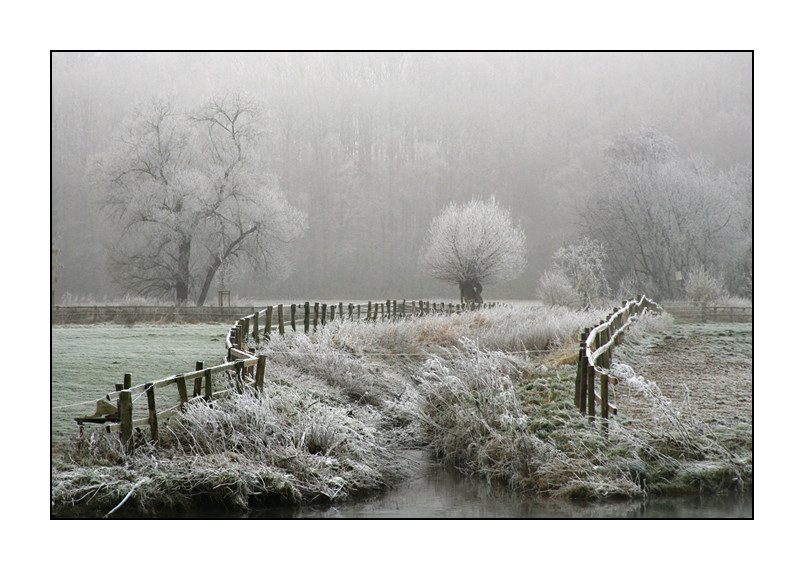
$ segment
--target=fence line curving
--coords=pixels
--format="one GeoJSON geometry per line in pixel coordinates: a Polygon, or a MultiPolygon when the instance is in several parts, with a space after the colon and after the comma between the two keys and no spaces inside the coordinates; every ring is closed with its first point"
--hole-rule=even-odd
{"type": "MultiPolygon", "coordinates": [[[[202,362],[197,362],[195,370],[132,386],[130,374],[125,374],[123,384],[115,384],[115,389],[96,402],[96,409],[92,415],[75,418],[82,434],[84,423],[104,424],[106,432],[119,434],[127,450],[133,448],[135,430],[147,426],[151,440],[158,440],[160,423],[182,411],[189,402],[210,401],[230,395],[232,390],[242,393],[248,389],[263,391],[266,356],[249,352],[248,343],[251,338],[258,347],[262,339],[270,339],[272,334],[284,335],[288,329],[307,334],[333,320],[359,320],[368,321],[406,319],[432,314],[455,314],[474,309],[495,307],[497,303],[463,304],[387,300],[362,304],[342,303],[332,304],[307,302],[289,305],[287,314],[283,304],[267,307],[237,320],[230,328],[226,337],[226,362],[206,368],[202,362]],[[175,386],[177,401],[158,411],[155,393],[175,386]],[[134,419],[134,403],[145,395],[148,415],[134,419]],[[228,376],[234,388],[215,390],[215,377],[222,374],[228,376]]],[[[618,409],[608,401],[608,387],[618,382],[609,372],[612,349],[621,342],[626,329],[645,311],[662,311],[661,307],[644,295],[639,299],[627,301],[594,327],[585,329],[581,335],[575,386],[575,403],[580,412],[595,421],[595,403],[601,404],[601,417],[606,419],[618,409]],[[600,394],[595,389],[595,376],[600,375],[600,394]]]]}
{"type": "Polygon", "coordinates": [[[248,388],[263,391],[266,356],[248,352],[247,340],[252,337],[258,346],[262,338],[269,339],[272,334],[284,335],[287,329],[307,334],[334,319],[376,321],[418,317],[429,314],[455,314],[474,309],[495,307],[497,303],[473,304],[459,304],[418,301],[405,301],[387,300],[383,302],[368,302],[363,304],[343,303],[332,304],[308,302],[288,305],[289,314],[285,312],[285,305],[269,306],[237,320],[229,330],[225,342],[227,352],[224,364],[207,367],[201,362],[196,362],[196,370],[178,374],[132,386],[131,374],[124,374],[123,384],[115,384],[115,389],[96,402],[95,413],[75,419],[82,435],[84,423],[103,424],[108,433],[118,432],[126,448],[132,450],[135,430],[147,426],[151,440],[158,440],[160,423],[181,412],[188,403],[201,400],[210,402],[230,394],[232,389],[215,390],[214,376],[223,374],[232,379],[235,391],[242,392],[248,388]],[[175,386],[178,401],[158,411],[155,391],[175,386]],[[134,403],[143,396],[147,399],[147,416],[134,419],[134,403]]]}
{"type": "Polygon", "coordinates": [[[663,308],[642,294],[640,299],[625,301],[621,307],[613,311],[596,326],[584,330],[580,338],[578,363],[575,386],[575,403],[581,414],[587,415],[591,422],[595,422],[595,404],[600,403],[600,417],[608,421],[609,414],[616,415],[618,410],[608,399],[609,385],[617,385],[617,379],[610,374],[612,352],[614,347],[622,343],[625,332],[636,319],[647,311],[661,313],[663,308]],[[595,391],[595,378],[598,374],[600,378],[600,392],[595,391]]]}

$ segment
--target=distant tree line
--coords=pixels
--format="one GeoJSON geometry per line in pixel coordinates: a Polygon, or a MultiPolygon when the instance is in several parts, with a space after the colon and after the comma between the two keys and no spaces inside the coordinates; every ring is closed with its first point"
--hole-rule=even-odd
{"type": "MultiPolygon", "coordinates": [[[[426,53],[348,54],[58,54],[54,55],[52,226],[62,268],[58,289],[97,296],[114,295],[105,261],[119,230],[132,222],[119,208],[114,222],[100,214],[108,187],[94,179],[89,158],[116,147],[115,136],[136,100],[147,102],[167,87],[176,110],[192,109],[219,93],[246,91],[260,106],[260,136],[249,142],[249,166],[263,178],[253,184],[285,198],[287,204],[276,211],[306,215],[307,230],[286,247],[264,248],[284,255],[281,259],[243,262],[257,250],[242,250],[231,265],[223,260],[209,289],[223,285],[237,295],[254,298],[294,296],[371,297],[452,295],[451,287],[438,285],[419,269],[423,243],[431,223],[448,204],[495,197],[529,239],[522,277],[495,287],[494,296],[531,299],[540,276],[551,266],[553,252],[584,234],[606,245],[613,268],[607,278],[613,290],[635,272],[635,277],[672,295],[678,288],[673,273],[702,262],[722,270],[730,289],[738,290],[750,258],[740,253],[750,241],[750,210],[729,217],[729,224],[710,239],[705,235],[672,237],[694,245],[652,261],[646,253],[644,266],[630,267],[608,247],[615,242],[603,229],[616,211],[613,188],[639,171],[625,156],[602,152],[616,133],[636,126],[647,116],[684,150],[644,171],[652,193],[667,201],[675,197],[662,193],[656,178],[664,168],[690,193],[716,174],[742,188],[750,170],[736,168],[751,157],[751,58],[725,54],[430,54],[426,53]],[[595,208],[599,217],[573,227],[578,202],[595,208]],[[689,154],[704,154],[713,165],[690,165],[689,154]],[[731,249],[720,241],[728,231],[742,244],[731,249]],[[708,242],[728,252],[729,264],[718,249],[695,250],[708,242]]],[[[216,258],[238,234],[237,224],[213,227],[225,218],[200,209],[181,211],[186,218],[194,211],[206,237],[191,247],[188,302],[198,302],[216,258]]],[[[199,121],[173,119],[207,147],[184,149],[198,166],[192,174],[214,188],[226,168],[208,160],[212,133],[199,121]]],[[[151,275],[139,269],[124,281],[151,275]]],[[[189,176],[174,184],[197,185],[189,176]]],[[[645,247],[661,238],[645,236],[645,247]]],[[[132,230],[143,241],[148,234],[132,230]]]]}

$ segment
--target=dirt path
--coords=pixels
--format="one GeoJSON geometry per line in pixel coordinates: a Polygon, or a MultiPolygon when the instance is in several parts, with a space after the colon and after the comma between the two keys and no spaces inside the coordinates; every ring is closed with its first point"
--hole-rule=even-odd
{"type": "MultiPolygon", "coordinates": [[[[696,417],[712,425],[732,426],[743,425],[751,426],[753,418],[753,332],[751,323],[723,323],[719,324],[681,324],[646,339],[623,359],[639,375],[657,384],[663,395],[671,400],[673,408],[684,410],[688,389],[690,409],[696,417]]],[[[647,403],[631,387],[622,384],[616,387],[618,405],[621,417],[637,417],[645,413],[647,403]]]]}

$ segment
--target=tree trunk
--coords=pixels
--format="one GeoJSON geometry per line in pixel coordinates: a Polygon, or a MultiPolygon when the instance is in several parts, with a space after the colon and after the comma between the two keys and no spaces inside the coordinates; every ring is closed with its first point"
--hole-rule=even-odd
{"type": "Polygon", "coordinates": [[[470,279],[465,281],[460,281],[459,286],[461,299],[461,303],[478,303],[482,304],[483,300],[481,294],[482,286],[477,279],[470,279]]]}
{"type": "Polygon", "coordinates": [[[186,306],[189,294],[190,274],[190,262],[191,240],[186,237],[179,247],[176,281],[175,287],[176,293],[176,302],[178,306],[186,306]]]}
{"type": "Polygon", "coordinates": [[[213,260],[208,269],[198,298],[196,304],[198,306],[203,306],[204,303],[214,277],[223,261],[218,257],[213,260]]]}

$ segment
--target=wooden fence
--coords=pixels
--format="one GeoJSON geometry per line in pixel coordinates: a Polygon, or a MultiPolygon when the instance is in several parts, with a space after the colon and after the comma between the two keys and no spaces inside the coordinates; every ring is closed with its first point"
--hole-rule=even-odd
{"type": "Polygon", "coordinates": [[[732,306],[712,306],[700,307],[688,303],[672,302],[664,303],[663,301],[662,306],[665,311],[673,316],[676,321],[683,322],[752,322],[753,318],[753,306],[736,307],[732,306]]]}
{"type": "Polygon", "coordinates": [[[105,424],[106,432],[118,432],[127,449],[132,449],[134,430],[145,426],[149,427],[150,440],[158,440],[160,423],[181,412],[188,403],[200,400],[209,401],[229,395],[232,389],[214,390],[214,375],[226,374],[233,382],[235,392],[251,389],[261,392],[263,388],[266,356],[254,354],[262,339],[268,339],[273,334],[285,335],[287,330],[308,333],[334,319],[375,321],[416,317],[431,314],[451,314],[479,308],[494,307],[496,303],[460,305],[440,303],[387,300],[383,302],[370,302],[363,304],[342,303],[332,304],[308,302],[297,304],[269,306],[240,319],[230,328],[226,340],[227,355],[225,363],[205,368],[203,362],[197,362],[195,370],[132,386],[131,374],[124,374],[123,384],[115,384],[115,389],[96,402],[95,412],[91,415],[74,419],[82,431],[85,423],[105,424]],[[176,398],[162,410],[157,410],[156,389],[175,389],[176,398]],[[134,419],[134,402],[144,395],[147,402],[147,416],[134,419]],[[253,338],[254,347],[250,353],[248,345],[253,338]]]}
{"type": "Polygon", "coordinates": [[[612,312],[595,327],[585,329],[580,338],[578,363],[575,386],[575,404],[583,415],[587,415],[590,421],[595,421],[595,403],[600,404],[600,416],[605,419],[609,419],[609,414],[617,415],[617,408],[609,402],[609,385],[617,385],[617,379],[610,375],[611,359],[613,348],[622,343],[625,332],[638,316],[647,311],[661,312],[662,308],[644,295],[638,300],[624,301],[623,306],[612,312]],[[595,389],[595,381],[596,375],[600,377],[600,394],[595,389]]]}

